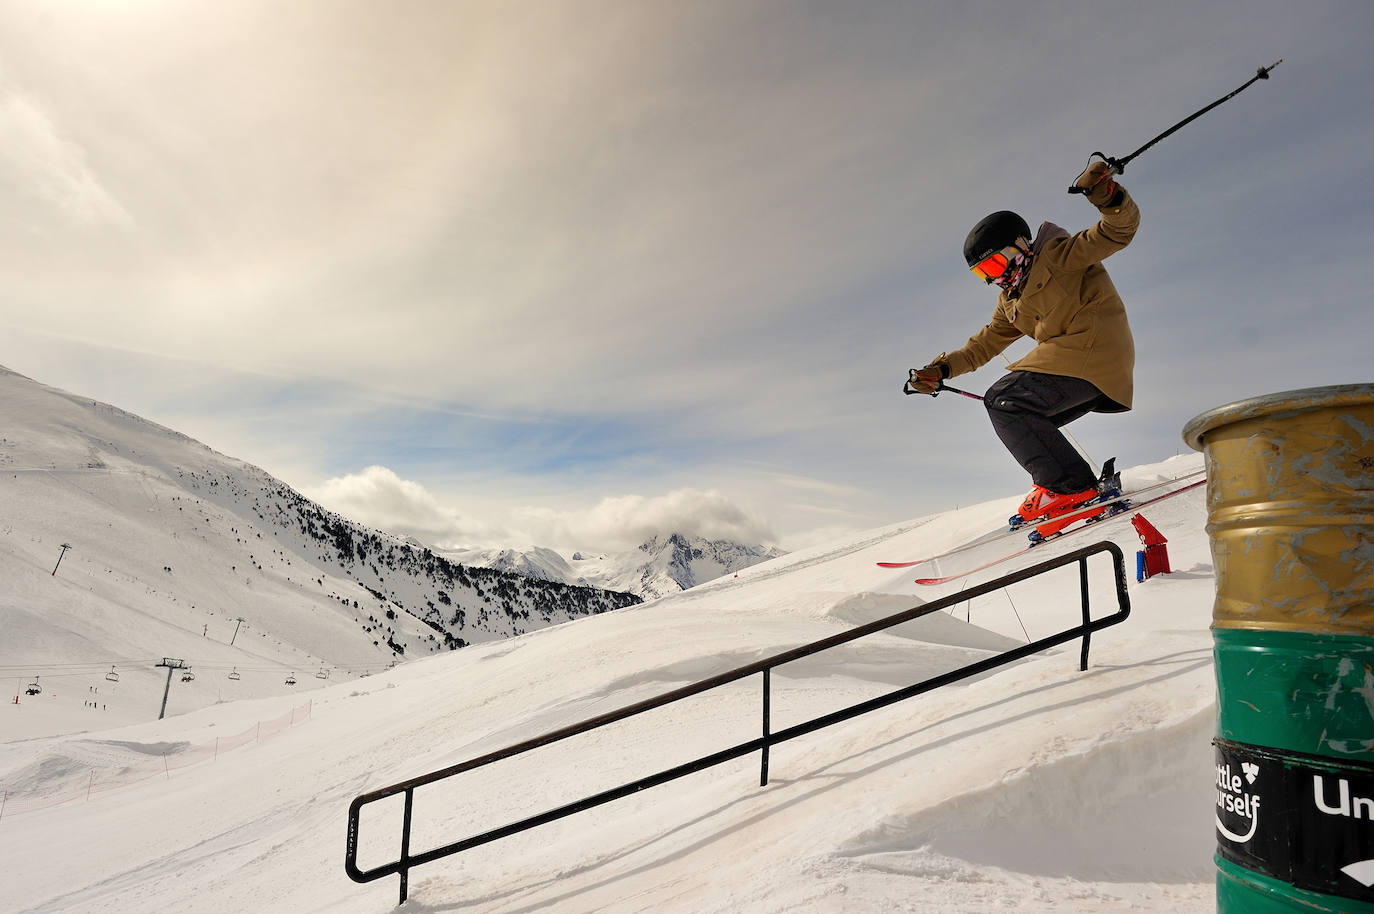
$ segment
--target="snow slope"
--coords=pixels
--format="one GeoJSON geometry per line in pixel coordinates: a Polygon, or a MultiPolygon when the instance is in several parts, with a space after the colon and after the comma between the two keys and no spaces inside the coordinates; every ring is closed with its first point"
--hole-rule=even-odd
{"type": "MultiPolygon", "coordinates": [[[[1090,668],[1079,672],[1077,643],[773,748],[770,785],[758,787],[758,758],[746,758],[413,871],[406,911],[413,912],[947,912],[1212,911],[1212,738],[1214,693],[1208,626],[1214,585],[1199,489],[1146,512],[1168,538],[1174,574],[1130,586],[1132,617],[1094,637],[1090,668]]],[[[911,583],[918,570],[885,571],[873,563],[929,555],[989,530],[1015,508],[1015,495],[785,556],[650,603],[408,663],[372,677],[315,690],[310,720],[216,760],[54,808],[0,817],[0,911],[385,912],[396,909],[396,877],[358,886],[343,874],[347,804],[356,795],[478,755],[958,590],[969,582],[922,589],[911,583]]],[[[419,791],[412,850],[446,843],[757,736],[760,688],[755,678],[419,791]]],[[[773,730],[1071,625],[1080,609],[1072,567],[797,663],[774,674],[773,730]]],[[[280,715],[301,699],[285,696],[221,704],[174,718],[87,734],[7,741],[0,748],[0,783],[36,787],[74,772],[59,760],[92,757],[91,746],[149,755],[280,715]]],[[[360,861],[365,868],[391,860],[398,846],[399,801],[387,801],[363,819],[360,861]]],[[[1124,515],[1089,534],[1039,548],[1022,565],[1110,535],[1133,557],[1137,538],[1124,515]]],[[[1199,469],[1202,458],[1189,456],[1125,472],[1127,487],[1199,469]]],[[[1111,609],[1110,580],[1094,563],[1094,593],[1111,609]]],[[[31,714],[26,701],[0,715],[31,714]]]]}
{"type": "Polygon", "coordinates": [[[461,566],[325,511],[261,470],[110,405],[56,390],[0,367],[0,680],[22,695],[35,680],[49,702],[45,716],[0,722],[0,739],[85,730],[98,720],[85,702],[98,699],[104,727],[156,717],[166,672],[155,666],[163,657],[194,662],[195,680],[175,683],[168,697],[168,714],[184,713],[217,702],[270,696],[315,687],[321,674],[338,681],[385,669],[394,663],[638,602],[638,598],[461,566]]]}

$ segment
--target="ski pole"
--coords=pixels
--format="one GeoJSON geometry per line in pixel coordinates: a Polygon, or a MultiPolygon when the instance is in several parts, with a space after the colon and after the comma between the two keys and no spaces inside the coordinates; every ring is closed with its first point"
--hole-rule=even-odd
{"type": "MultiPolygon", "coordinates": [[[[967,398],[983,402],[985,398],[980,395],[949,386],[942,381],[937,386],[936,391],[929,396],[936,397],[940,391],[946,391],[954,393],[967,398]]],[[[908,395],[920,393],[910,387],[910,380],[903,386],[903,392],[908,395]]],[[[914,378],[915,369],[912,370],[914,378]]]]}
{"type": "MultiPolygon", "coordinates": [[[[1259,67],[1255,76],[1235,90],[1201,109],[1173,126],[1130,154],[1120,159],[1108,156],[1099,151],[1091,154],[1104,160],[1110,167],[1109,174],[1122,174],[1127,164],[1143,152],[1194,120],[1235,96],[1258,80],[1269,78],[1269,72],[1282,63],[1284,59],[1280,59],[1268,67],[1259,67]]],[[[1087,194],[1091,189],[1074,185],[1068,188],[1069,194],[1087,194]]]]}
{"type": "Polygon", "coordinates": [[[941,382],[937,388],[937,392],[931,396],[937,396],[940,391],[948,391],[964,397],[978,401],[983,402],[985,398],[977,394],[949,386],[941,382]]]}

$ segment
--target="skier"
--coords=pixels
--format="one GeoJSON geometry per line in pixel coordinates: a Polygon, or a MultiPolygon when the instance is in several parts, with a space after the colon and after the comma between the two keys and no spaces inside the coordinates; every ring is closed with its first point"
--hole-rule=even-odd
{"type": "Polygon", "coordinates": [[[959,350],[939,354],[923,368],[910,370],[909,390],[934,396],[943,380],[977,370],[1021,336],[1030,336],[1038,345],[986,391],[984,401],[995,432],[1019,464],[1031,475],[1033,486],[1012,522],[1041,520],[1033,540],[1053,534],[1083,514],[1057,522],[1053,520],[1096,497],[1119,495],[1119,483],[1108,469],[1100,480],[1059,429],[1090,412],[1123,412],[1132,408],[1134,345],[1124,306],[1101,261],[1130,244],[1139,224],[1139,210],[1129,194],[1114,179],[1108,163],[1098,161],[1086,169],[1075,182],[1102,215],[1097,225],[1072,235],[1055,224],[1043,222],[1033,238],[1026,220],[1008,210],[993,213],[975,225],[965,240],[964,256],[975,275],[1001,290],[991,320],[959,350]]]}

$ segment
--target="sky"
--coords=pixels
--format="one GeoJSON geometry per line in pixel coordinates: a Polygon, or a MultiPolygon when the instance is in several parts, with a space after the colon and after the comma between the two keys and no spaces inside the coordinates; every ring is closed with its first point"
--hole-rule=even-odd
{"type": "MultiPolygon", "coordinates": [[[[46,383],[125,408],[256,465],[351,518],[445,547],[495,545],[620,549],[669,530],[793,548],[1029,487],[973,400],[902,396],[907,371],[960,344],[989,318],[996,297],[969,274],[960,254],[968,227],[997,208],[1080,231],[1097,212],[1065,190],[1096,150],[1121,158],[1282,57],[1275,73],[1133,160],[1121,178],[1143,209],[1137,240],[1106,264],[1128,308],[1137,346],[1135,410],[1080,420],[1070,429],[1091,460],[1136,465],[1180,454],[1183,423],[1223,403],[1280,391],[1370,380],[1366,277],[1374,241],[1368,173],[1374,147],[1374,65],[1367,52],[1374,11],[1368,2],[1241,2],[828,3],[775,0],[379,3],[313,0],[290,4],[0,0],[0,364],[46,383]]],[[[1000,362],[954,383],[981,392],[1003,373],[1000,362]]]]}

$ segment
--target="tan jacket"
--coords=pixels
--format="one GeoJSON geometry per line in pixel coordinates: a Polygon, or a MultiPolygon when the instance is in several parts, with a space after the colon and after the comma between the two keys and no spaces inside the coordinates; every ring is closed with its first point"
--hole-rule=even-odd
{"type": "Polygon", "coordinates": [[[1039,345],[1008,369],[1082,378],[1091,382],[1120,408],[1101,411],[1123,411],[1132,408],[1134,347],[1125,307],[1100,261],[1129,245],[1139,226],[1139,209],[1123,187],[1118,205],[1099,207],[1102,217],[1096,225],[1071,236],[1065,232],[1042,242],[1018,297],[1001,292],[991,320],[959,350],[939,355],[933,362],[948,364],[951,378],[980,368],[1022,335],[1032,337],[1039,345]]]}

